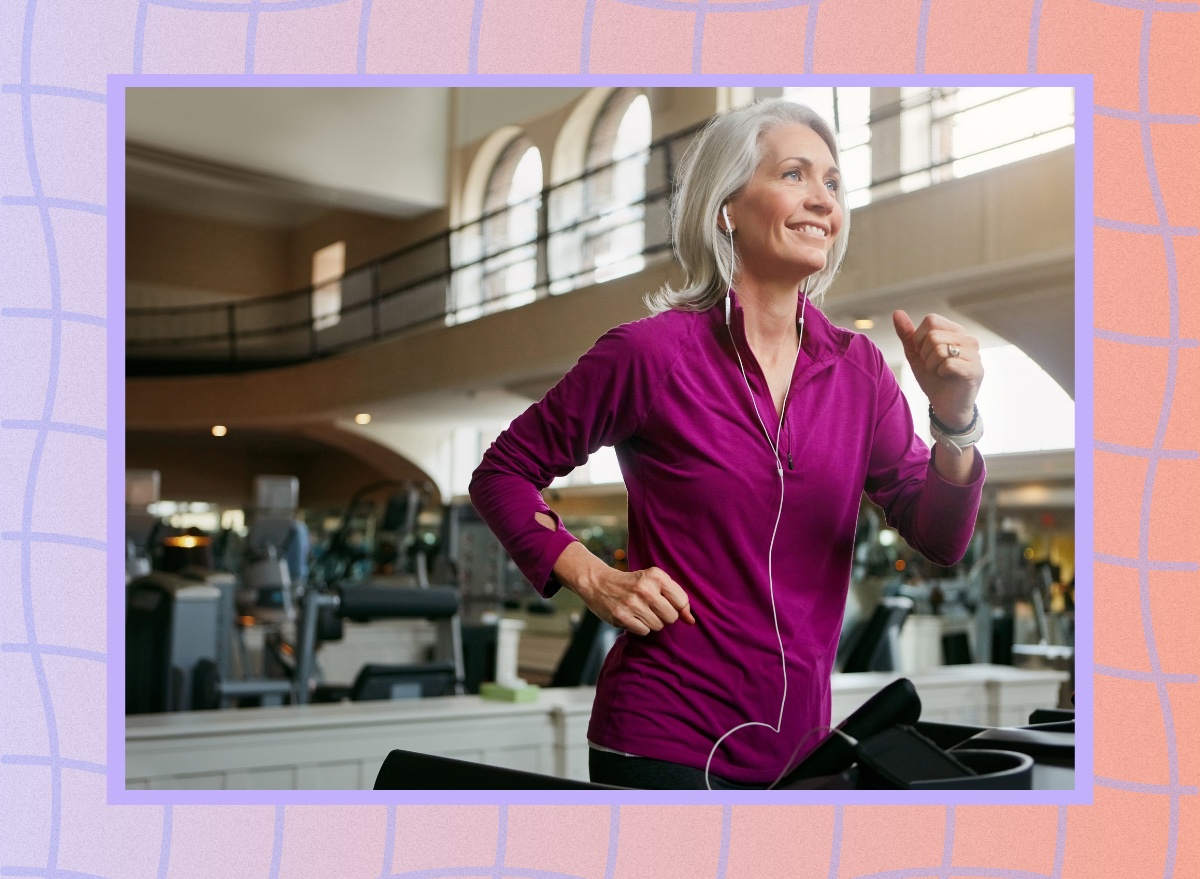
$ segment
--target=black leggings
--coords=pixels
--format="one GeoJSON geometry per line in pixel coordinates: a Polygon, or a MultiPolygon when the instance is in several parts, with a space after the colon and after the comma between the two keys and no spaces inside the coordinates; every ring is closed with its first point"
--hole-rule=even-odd
{"type": "MultiPolygon", "coordinates": [[[[594,783],[626,788],[680,790],[707,789],[704,770],[650,758],[635,757],[589,748],[589,765],[590,779],[594,783]]],[[[766,785],[741,785],[718,777],[710,772],[709,781],[713,790],[763,789],[766,785]]]]}

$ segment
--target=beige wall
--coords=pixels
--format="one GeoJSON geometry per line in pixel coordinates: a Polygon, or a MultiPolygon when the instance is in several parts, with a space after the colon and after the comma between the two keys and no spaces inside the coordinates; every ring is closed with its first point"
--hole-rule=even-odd
{"type": "Polygon", "coordinates": [[[332,211],[290,232],[288,243],[288,272],[287,289],[299,289],[311,284],[313,254],[321,248],[338,241],[346,241],[346,271],[366,265],[408,245],[444,232],[448,224],[448,212],[442,208],[412,219],[400,219],[349,211],[332,211]]]}
{"type": "Polygon", "coordinates": [[[440,209],[409,220],[351,211],[332,211],[293,229],[251,225],[178,214],[139,205],[127,206],[126,255],[127,307],[158,307],[246,299],[302,289],[311,283],[312,257],[317,249],[340,240],[347,242],[346,270],[365,265],[405,246],[443,232],[448,224],[448,212],[440,209]]]}
{"type": "MultiPolygon", "coordinates": [[[[281,292],[287,285],[286,267],[288,238],[286,230],[238,224],[173,213],[130,204],[126,211],[126,276],[131,288],[159,287],[181,288],[184,296],[188,289],[226,294],[230,300],[281,292]]],[[[187,304],[163,302],[154,304],[187,304]]]]}
{"type": "Polygon", "coordinates": [[[953,273],[1028,258],[1033,254],[1068,251],[1074,247],[1074,175],[1073,150],[1066,149],[887,199],[852,212],[851,243],[835,286],[836,296],[852,296],[942,274],[953,273]]]}
{"type": "Polygon", "coordinates": [[[179,437],[137,434],[127,437],[126,466],[133,469],[152,469],[161,472],[161,498],[175,500],[202,500],[223,505],[240,506],[251,501],[254,476],[265,474],[287,474],[299,477],[301,506],[343,505],[357,488],[383,478],[375,469],[340,451],[298,453],[265,448],[230,447],[214,437],[197,436],[194,441],[181,441],[179,437]]]}

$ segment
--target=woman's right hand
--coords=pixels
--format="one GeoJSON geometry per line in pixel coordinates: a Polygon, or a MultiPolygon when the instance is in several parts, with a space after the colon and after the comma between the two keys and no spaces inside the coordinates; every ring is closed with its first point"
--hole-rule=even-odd
{"type": "Polygon", "coordinates": [[[638,571],[624,572],[609,567],[576,541],[565,549],[554,566],[554,574],[562,584],[577,594],[588,608],[605,622],[637,635],[646,635],[680,619],[692,625],[696,622],[691,612],[688,598],[684,590],[661,569],[653,567],[638,571]]]}

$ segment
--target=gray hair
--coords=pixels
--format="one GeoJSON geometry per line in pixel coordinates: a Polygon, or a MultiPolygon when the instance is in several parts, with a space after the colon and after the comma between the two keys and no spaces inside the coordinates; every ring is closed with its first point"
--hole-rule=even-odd
{"type": "MultiPolygon", "coordinates": [[[[668,310],[703,311],[717,304],[732,285],[736,267],[733,253],[715,223],[722,205],[748,183],[762,158],[761,135],[781,125],[800,124],[810,128],[825,141],[836,163],[840,154],[832,127],[811,108],[780,97],[760,101],[716,115],[693,140],[683,157],[677,173],[670,208],[670,224],[675,254],[685,273],[684,285],[676,291],[667,284],[644,298],[652,314],[668,310]]],[[[844,216],[841,232],[834,241],[825,267],[810,278],[808,298],[819,306],[846,254],[850,217],[843,186],[835,194],[844,216]]]]}

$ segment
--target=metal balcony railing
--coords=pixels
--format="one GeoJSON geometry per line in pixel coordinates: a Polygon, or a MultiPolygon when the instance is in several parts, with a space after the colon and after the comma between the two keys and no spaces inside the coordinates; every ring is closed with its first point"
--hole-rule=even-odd
{"type": "MultiPolygon", "coordinates": [[[[667,214],[675,167],[701,125],[653,142],[647,150],[592,169],[574,179],[559,183],[525,202],[511,205],[403,248],[349,272],[315,290],[312,286],[265,297],[219,304],[126,309],[126,365],[129,376],[243,371],[315,360],[420,327],[457,323],[627,274],[670,255],[667,214]],[[337,309],[322,310],[322,299],[334,300],[337,309]]],[[[877,178],[859,187],[860,201],[895,194],[898,180],[932,183],[947,175],[952,164],[1073,127],[1071,121],[1031,134],[1021,135],[966,156],[933,149],[922,166],[910,169],[889,161],[878,163],[877,178]]],[[[915,108],[926,108],[930,142],[947,141],[946,128],[958,114],[978,112],[984,101],[956,113],[945,113],[946,92],[932,89],[926,98],[872,110],[871,129],[915,108]]]]}

